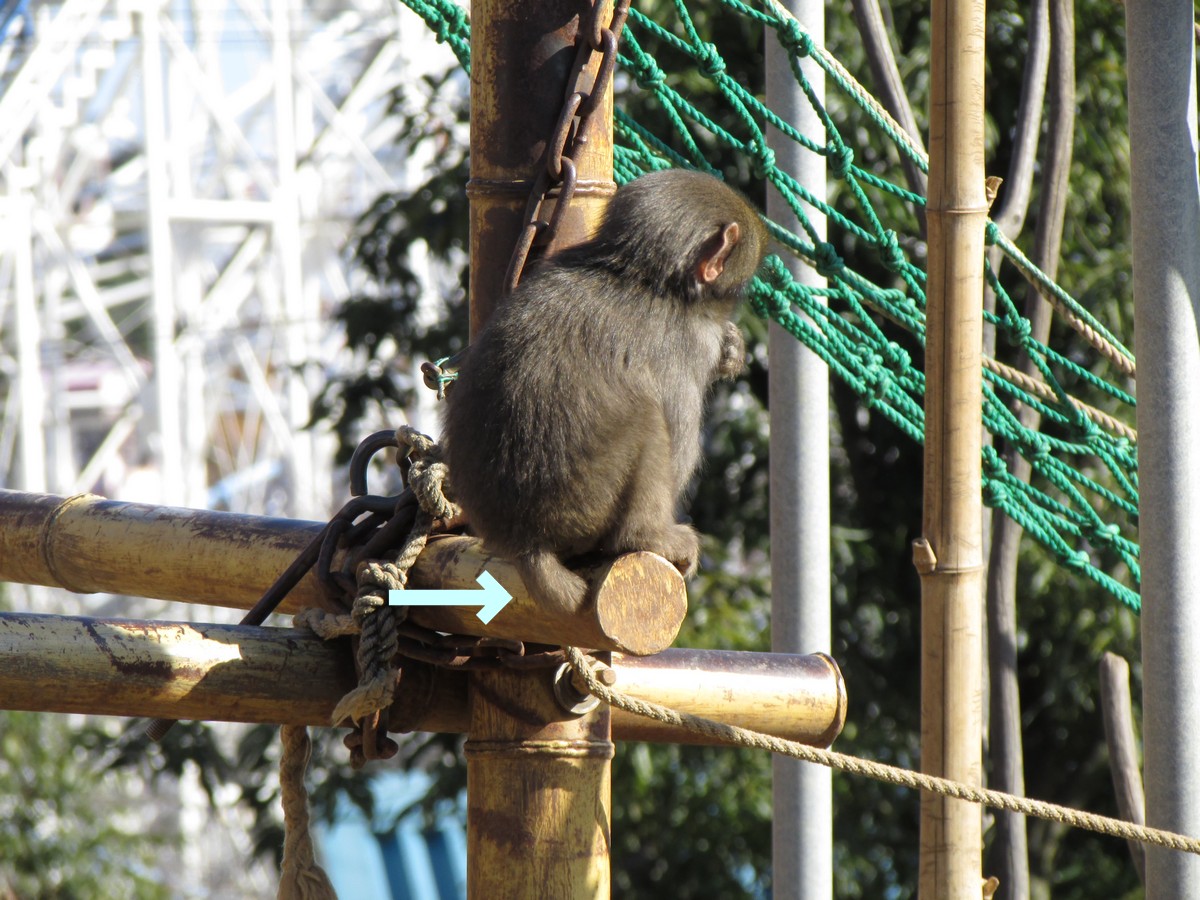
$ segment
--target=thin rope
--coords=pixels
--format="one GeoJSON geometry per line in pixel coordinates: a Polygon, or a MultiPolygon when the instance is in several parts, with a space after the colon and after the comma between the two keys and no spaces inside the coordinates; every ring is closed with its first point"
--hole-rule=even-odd
{"type": "Polygon", "coordinates": [[[826,749],[814,747],[678,711],[629,696],[602,684],[582,652],[575,647],[563,646],[567,659],[587,685],[590,692],[608,704],[634,714],[690,730],[725,743],[766,750],[892,784],[1054,821],[1108,835],[1200,855],[1200,840],[1171,832],[1131,823],[1046,802],[973,786],[947,779],[858,758],[826,749]]]}

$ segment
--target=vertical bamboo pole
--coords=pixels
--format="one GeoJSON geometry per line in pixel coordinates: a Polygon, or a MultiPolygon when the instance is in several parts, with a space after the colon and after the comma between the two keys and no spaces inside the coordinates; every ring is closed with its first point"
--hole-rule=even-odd
{"type": "MultiPolygon", "coordinates": [[[[972,784],[980,783],[982,706],[981,673],[982,568],[981,439],[981,360],[984,232],[986,217],[983,158],[984,0],[934,0],[932,15],[930,162],[927,216],[929,234],[923,538],[915,547],[914,558],[922,577],[922,770],[972,784]]],[[[979,806],[924,793],[920,805],[920,897],[930,900],[979,896],[981,880],[981,816],[979,806]]]]}
{"type": "MultiPolygon", "coordinates": [[[[829,383],[826,363],[776,323],[769,324],[770,452],[769,456],[772,601],[771,620],[772,650],[778,653],[829,652],[831,639],[830,506],[829,481],[829,383]]],[[[773,896],[778,900],[828,900],[833,893],[832,772],[825,768],[778,756],[773,759],[773,896]]],[[[768,33],[765,58],[767,104],[802,133],[823,144],[824,124],[792,75],[788,56],[773,33],[768,33]]],[[[797,178],[818,201],[826,198],[826,158],[804,148],[772,129],[767,136],[779,165],[797,178]]],[[[824,0],[783,0],[819,46],[824,43],[824,0]]],[[[777,191],[768,192],[767,209],[772,220],[786,224],[796,217],[777,191]]],[[[811,58],[800,63],[818,100],[825,97],[824,73],[811,58]]],[[[822,288],[826,280],[810,266],[796,264],[791,271],[799,282],[822,288]]],[[[811,222],[822,240],[826,232],[825,216],[810,208],[811,222]]]]}
{"type": "MultiPolygon", "coordinates": [[[[547,671],[482,671],[472,674],[470,731],[466,749],[468,769],[468,897],[472,900],[499,900],[542,896],[574,900],[604,900],[610,896],[610,776],[613,751],[607,706],[578,717],[565,713],[554,698],[547,671]]],[[[580,0],[476,0],[472,3],[471,209],[471,334],[482,328],[496,303],[521,222],[521,216],[547,140],[560,112],[580,18],[586,18],[589,4],[580,0]]],[[[574,201],[559,230],[560,244],[584,239],[612,191],[611,91],[602,106],[605,113],[574,160],[579,174],[574,201]]]]}

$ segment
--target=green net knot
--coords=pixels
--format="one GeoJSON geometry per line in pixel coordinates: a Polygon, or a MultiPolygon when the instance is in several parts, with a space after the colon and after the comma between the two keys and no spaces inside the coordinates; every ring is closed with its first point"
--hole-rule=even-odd
{"type": "Polygon", "coordinates": [[[834,245],[828,242],[819,242],[814,246],[813,259],[819,274],[826,278],[832,278],[841,274],[845,266],[845,262],[838,254],[834,245]]]}
{"type": "Polygon", "coordinates": [[[994,479],[985,483],[983,500],[984,504],[990,508],[998,508],[1002,509],[1006,508],[1009,498],[1009,491],[1005,484],[1000,479],[994,479]]]}
{"type": "Polygon", "coordinates": [[[1050,442],[1038,433],[1030,433],[1025,443],[1029,451],[1027,458],[1035,465],[1045,465],[1053,460],[1053,454],[1050,442]]]}
{"type": "Polygon", "coordinates": [[[777,30],[780,44],[789,55],[799,58],[809,57],[812,53],[814,48],[813,39],[802,27],[799,22],[790,18],[780,24],[777,30]]]}
{"type": "Polygon", "coordinates": [[[1089,537],[1095,545],[1112,545],[1116,539],[1120,536],[1120,527],[1115,523],[1098,524],[1089,529],[1089,537]]]}
{"type": "Polygon", "coordinates": [[[1029,341],[1032,331],[1032,323],[1014,310],[1010,310],[1003,319],[1005,337],[1009,344],[1015,347],[1022,347],[1029,341]]]}
{"type": "Polygon", "coordinates": [[[989,219],[986,224],[985,231],[985,245],[991,246],[997,243],[1001,234],[999,227],[994,222],[989,219]]]}
{"type": "Polygon", "coordinates": [[[898,236],[894,230],[885,230],[879,240],[878,249],[884,266],[889,272],[897,273],[903,270],[906,261],[902,250],[899,244],[898,236]]]}
{"type": "Polygon", "coordinates": [[[854,159],[853,149],[841,142],[827,144],[826,153],[831,175],[838,180],[843,180],[852,167],[854,159]]]}
{"type": "Polygon", "coordinates": [[[893,341],[889,341],[883,347],[883,358],[893,372],[902,373],[908,371],[911,367],[911,357],[905,349],[893,341]]]}
{"type": "Polygon", "coordinates": [[[775,170],[776,157],[774,151],[766,145],[764,138],[760,137],[750,142],[746,147],[754,174],[760,179],[767,179],[775,170]]]}
{"type": "Polygon", "coordinates": [[[711,43],[703,43],[696,49],[696,59],[698,66],[705,77],[714,80],[725,72],[726,65],[717,47],[711,43]]]}
{"type": "Polygon", "coordinates": [[[1064,563],[1068,568],[1076,570],[1083,570],[1091,567],[1090,558],[1086,551],[1080,550],[1076,550],[1070,552],[1065,555],[1064,563]]]}
{"type": "Polygon", "coordinates": [[[641,55],[631,61],[627,67],[633,76],[638,86],[646,90],[656,91],[665,84],[665,73],[650,56],[641,55]]]}
{"type": "Polygon", "coordinates": [[[791,314],[790,304],[781,292],[767,289],[757,297],[759,310],[756,310],[761,317],[779,321],[791,314]]]}

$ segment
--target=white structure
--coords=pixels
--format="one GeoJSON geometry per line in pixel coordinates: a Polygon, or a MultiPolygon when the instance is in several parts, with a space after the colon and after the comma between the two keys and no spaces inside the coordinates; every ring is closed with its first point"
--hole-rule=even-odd
{"type": "Polygon", "coordinates": [[[205,0],[67,0],[46,3],[0,0],[0,263],[0,487],[67,494],[91,490],[122,499],[323,519],[340,497],[331,497],[331,439],[304,430],[314,392],[340,353],[341,337],[328,325],[331,307],[350,293],[344,247],[353,222],[377,195],[406,177],[385,113],[390,89],[412,74],[406,59],[449,64],[421,22],[392,0],[205,0]]]}

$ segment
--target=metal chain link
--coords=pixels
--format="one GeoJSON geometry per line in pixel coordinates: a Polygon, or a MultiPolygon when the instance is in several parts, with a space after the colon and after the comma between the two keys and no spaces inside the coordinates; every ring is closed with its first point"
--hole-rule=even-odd
{"type": "Polygon", "coordinates": [[[532,248],[536,245],[543,246],[552,242],[574,195],[577,177],[574,157],[588,138],[589,127],[612,80],[615,69],[618,41],[629,11],[630,0],[595,0],[586,21],[581,21],[576,38],[576,55],[568,81],[560,114],[547,142],[544,165],[534,183],[524,214],[524,222],[505,277],[504,293],[511,293],[519,283],[532,248]],[[557,201],[548,221],[542,215],[549,193],[556,187],[558,191],[557,201]],[[586,72],[598,53],[600,59],[599,68],[590,83],[586,72]]]}

